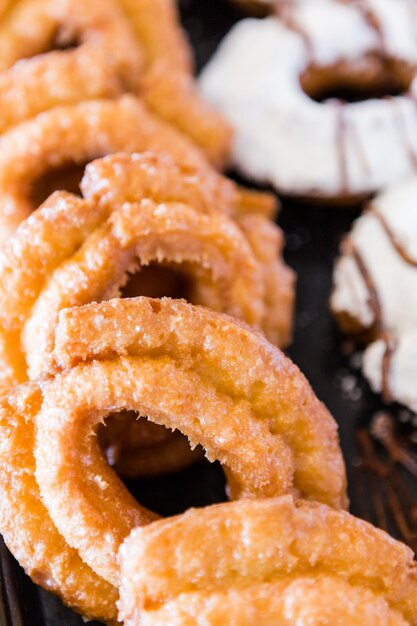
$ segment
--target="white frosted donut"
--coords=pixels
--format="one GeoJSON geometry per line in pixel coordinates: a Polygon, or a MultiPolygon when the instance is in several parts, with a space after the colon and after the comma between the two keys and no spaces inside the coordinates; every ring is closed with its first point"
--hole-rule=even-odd
{"type": "Polygon", "coordinates": [[[271,183],[282,193],[310,198],[348,200],[369,194],[412,173],[417,167],[417,16],[417,0],[296,0],[277,5],[277,15],[264,19],[244,19],[233,28],[203,72],[200,81],[201,90],[235,128],[234,161],[238,169],[251,178],[271,183]],[[401,95],[349,102],[334,98],[317,101],[321,94],[342,88],[382,93],[399,91],[401,95]]]}
{"type": "Polygon", "coordinates": [[[413,177],[407,181],[392,187],[373,200],[367,211],[356,221],[352,230],[342,243],[342,253],[336,265],[334,276],[334,288],[331,300],[331,307],[343,330],[355,334],[362,334],[371,342],[366,349],[363,358],[363,370],[373,389],[382,393],[386,401],[398,401],[417,412],[417,182],[417,178],[413,177]]]}

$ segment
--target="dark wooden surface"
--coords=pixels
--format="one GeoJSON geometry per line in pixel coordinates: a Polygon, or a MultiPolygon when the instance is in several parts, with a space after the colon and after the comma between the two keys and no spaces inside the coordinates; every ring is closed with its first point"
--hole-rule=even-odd
{"type": "MultiPolygon", "coordinates": [[[[298,272],[297,305],[294,342],[288,353],[307,376],[320,399],[324,401],[339,423],[342,446],[348,470],[352,512],[370,518],[375,523],[379,522],[372,509],[365,514],[363,498],[369,498],[369,484],[365,485],[355,433],[359,425],[367,425],[375,411],[381,407],[378,399],[370,393],[366,384],[353,367],[355,359],[350,356],[343,356],[344,344],[328,312],[328,304],[333,263],[340,239],[358,214],[358,210],[322,209],[302,206],[286,202],[279,220],[286,233],[287,245],[286,256],[288,263],[298,272]]],[[[1,544],[1,589],[0,626],[79,626],[83,623],[74,613],[64,608],[58,600],[35,586],[30,582],[5,548],[1,544]]],[[[128,486],[141,502],[164,515],[178,513],[190,506],[201,506],[225,499],[223,474],[219,466],[203,462],[186,471],[160,480],[137,482],[128,486]]],[[[199,67],[207,60],[221,38],[235,21],[243,16],[224,0],[184,0],[181,4],[183,23],[189,34],[196,52],[196,60],[199,67]]],[[[371,489],[378,489],[378,483],[372,481],[371,489]]],[[[395,534],[396,528],[390,524],[389,529],[395,534]]]]}

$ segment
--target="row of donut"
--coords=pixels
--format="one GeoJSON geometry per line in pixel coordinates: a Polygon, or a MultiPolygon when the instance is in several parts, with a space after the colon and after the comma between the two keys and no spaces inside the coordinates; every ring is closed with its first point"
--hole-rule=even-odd
{"type": "Polygon", "coordinates": [[[258,332],[232,318],[182,301],[141,297],[106,301],[67,309],[60,313],[48,374],[9,390],[0,400],[0,523],[6,542],[34,580],[57,595],[87,618],[98,618],[112,625],[118,616],[126,626],[189,625],[205,626],[271,624],[310,626],[371,624],[375,626],[417,625],[417,570],[411,550],[376,528],[340,510],[346,504],[344,467],[334,422],[299,370],[258,332]],[[163,520],[136,502],[104,460],[97,438],[91,435],[106,415],[128,409],[186,435],[193,446],[201,444],[210,460],[220,461],[226,474],[231,502],[195,510],[163,520]]]}
{"type": "MultiPolygon", "coordinates": [[[[177,26],[173,2],[87,0],[74,17],[69,0],[4,2],[1,15],[0,136],[0,242],[53,190],[59,187],[56,169],[71,162],[84,163],[95,157],[120,150],[169,149],[175,157],[201,163],[202,157],[186,140],[168,130],[159,131],[165,120],[187,134],[204,149],[210,160],[219,166],[226,164],[232,135],[229,127],[198,95],[193,85],[189,50],[177,26]],[[14,124],[50,108],[52,113],[38,116],[35,123],[14,124]],[[36,33],[24,28],[24,23],[36,24],[36,33]],[[165,136],[160,145],[151,137],[165,136]],[[78,108],[73,102],[91,100],[78,108]],[[34,193],[42,185],[44,193],[34,193]],[[126,91],[137,95],[121,96],[126,91]]],[[[341,133],[323,134],[321,119],[333,118],[335,100],[319,104],[302,92],[303,101],[314,114],[314,119],[303,115],[304,106],[294,106],[292,93],[299,83],[288,75],[296,69],[303,85],[314,91],[345,84],[358,90],[385,88],[413,75],[417,52],[414,22],[415,0],[297,0],[276,3],[277,16],[261,20],[244,20],[235,27],[201,77],[201,90],[234,126],[233,162],[251,177],[272,181],[281,192],[324,199],[328,195],[344,200],[358,197],[409,173],[416,165],[413,125],[417,110],[411,97],[412,86],[401,96],[338,106],[346,119],[359,115],[369,120],[372,136],[361,123],[342,125],[352,139],[337,139],[341,133]],[[329,193],[315,180],[304,186],[299,182],[319,168],[326,181],[340,182],[340,172],[333,178],[331,169],[352,162],[352,173],[359,166],[369,187],[353,187],[346,196],[333,186],[329,193]],[[294,164],[290,178],[302,186],[287,186],[256,166],[247,168],[240,156],[240,145],[256,162],[259,158],[283,177],[294,164]],[[296,42],[304,63],[288,69],[288,59],[296,60],[286,39],[296,42]],[[256,100],[280,96],[279,108],[256,100]],[[246,33],[254,38],[253,45],[240,40],[246,33]],[[340,145],[355,147],[341,156],[340,145]],[[281,66],[290,81],[281,84],[281,66]],[[246,81],[249,69],[257,79],[246,81]],[[386,146],[380,143],[387,127],[386,146]],[[301,143],[294,140],[293,131],[299,134],[301,143]],[[243,115],[240,125],[234,114],[243,115]],[[328,146],[323,138],[332,137],[328,146]]],[[[358,240],[359,225],[349,239],[357,241],[358,254],[345,253],[352,246],[344,244],[342,261],[336,269],[333,308],[345,331],[373,343],[364,358],[364,372],[374,389],[416,411],[417,395],[413,384],[417,349],[414,297],[414,258],[409,245],[415,234],[412,206],[413,183],[393,189],[390,204],[383,199],[391,230],[370,229],[370,244],[358,240]]]]}
{"type": "Polygon", "coordinates": [[[342,244],[341,255],[335,270],[332,309],[342,329],[361,343],[370,344],[363,356],[363,370],[374,391],[381,392],[386,402],[398,401],[417,412],[417,312],[417,177],[417,0],[277,0],[257,3],[273,14],[263,19],[242,19],[228,34],[202,74],[200,82],[201,91],[232,125],[236,133],[233,145],[233,164],[250,179],[271,184],[282,194],[334,205],[352,203],[379,192],[342,244]],[[343,100],[353,94],[353,103],[343,100]]]}
{"type": "MultiPolygon", "coordinates": [[[[76,11],[72,0],[4,0],[0,6],[0,243],[4,243],[20,224],[55,190],[64,188],[78,192],[84,165],[95,158],[119,151],[140,152],[147,150],[161,150],[169,153],[184,166],[195,164],[207,169],[207,159],[220,168],[227,161],[231,135],[228,125],[197,93],[193,79],[191,53],[178,23],[175,2],[164,0],[85,0],[76,2],[76,11]]],[[[25,380],[28,375],[26,363],[21,357],[25,350],[22,310],[33,303],[22,278],[16,279],[19,265],[34,273],[53,251],[52,240],[44,241],[37,267],[14,249],[4,255],[1,341],[2,369],[0,376],[2,388],[25,380]],[[7,281],[17,280],[14,291],[8,291],[7,281]]],[[[135,426],[133,418],[127,417],[101,435],[116,464],[120,460],[121,470],[129,474],[154,470],[151,443],[164,448],[162,468],[190,455],[182,439],[166,442],[162,434],[144,426],[135,426]],[[127,444],[120,431],[124,428],[136,441],[139,448],[147,442],[148,460],[143,453],[140,464],[134,449],[128,455],[127,444]]],[[[115,294],[126,278],[120,272],[113,289],[115,294]]],[[[95,224],[86,216],[83,237],[95,224]]],[[[79,216],[76,212],[67,216],[75,224],[79,216]]],[[[40,346],[48,343],[44,327],[40,346]]],[[[280,245],[278,231],[274,243],[277,251],[280,245]]],[[[254,313],[260,323],[263,312],[254,313]]],[[[267,200],[265,211],[273,207],[267,200]]],[[[46,280],[45,273],[38,280],[46,280]]],[[[97,298],[106,296],[97,292],[97,298]]]]}
{"type": "MultiPolygon", "coordinates": [[[[0,218],[2,241],[0,260],[0,384],[5,389],[0,402],[0,529],[7,545],[33,580],[56,594],[85,617],[136,624],[159,619],[173,623],[167,616],[146,615],[137,596],[140,589],[132,549],[127,549],[124,591],[118,611],[116,603],[121,581],[117,553],[130,531],[157,518],[133,499],[104,458],[126,476],[167,472],[192,462],[195,456],[185,444],[202,445],[211,460],[220,459],[227,473],[232,497],[262,498],[293,491],[339,508],[346,503],[344,469],[334,423],[296,368],[259,335],[211,312],[208,308],[228,313],[263,331],[274,342],[284,346],[290,340],[294,276],[280,258],[282,234],[269,219],[276,207],[270,195],[244,190],[211,169],[203,154],[173,127],[189,133],[217,166],[224,161],[229,138],[227,126],[196,97],[188,70],[179,77],[181,41],[171,2],[81,2],[77,13],[73,2],[23,1],[6,3],[0,47],[11,66],[3,71],[3,133],[0,139],[0,218]],[[182,302],[109,298],[149,292],[178,294],[179,284],[166,271],[177,271],[185,285],[179,292],[208,309],[196,309],[182,302]],[[78,194],[54,190],[78,184],[79,171],[59,171],[63,165],[88,163],[78,194]],[[289,423],[285,398],[276,393],[289,385],[293,401],[289,423]],[[140,26],[138,41],[131,37],[130,23],[140,26]],[[138,74],[141,78],[138,93],[131,93],[138,74]],[[309,437],[297,436],[297,425],[309,437]],[[137,61],[145,62],[139,75],[137,61]]],[[[365,596],[386,614],[400,616],[406,609],[366,591],[352,589],[351,595],[365,596]]],[[[211,521],[195,512],[199,542],[205,533],[218,543],[211,521]]],[[[246,516],[244,509],[225,507],[214,514],[228,523],[246,516]]],[[[415,576],[407,550],[401,565],[407,584],[415,576]]],[[[293,504],[287,500],[274,504],[285,525],[293,504]]],[[[198,576],[205,580],[211,566],[202,559],[198,576]]],[[[247,612],[242,604],[242,621],[263,610],[261,605],[247,612]]],[[[187,621],[179,607],[178,624],[187,621]]],[[[179,545],[185,563],[189,552],[179,545]]],[[[255,555],[255,537],[249,541],[255,555]]]]}
{"type": "Polygon", "coordinates": [[[321,625],[336,615],[340,624],[417,624],[417,575],[411,551],[375,528],[339,510],[347,505],[345,471],[334,422],[297,368],[260,333],[282,347],[290,339],[294,276],[279,257],[283,238],[270,219],[275,207],[271,195],[244,190],[216,172],[188,134],[216,165],[224,164],[230,138],[228,126],[200,100],[194,89],[187,54],[171,1],[165,0],[84,0],[77,3],[57,0],[6,0],[1,6],[0,56],[4,57],[4,110],[9,117],[0,140],[0,217],[3,240],[0,256],[0,354],[2,395],[0,401],[0,529],[6,543],[33,580],[54,593],[87,618],[98,618],[110,624],[122,619],[128,626],[206,624],[280,622],[321,625]],[[224,467],[231,499],[240,500],[162,521],[134,500],[107,461],[128,475],[169,471],[196,458],[184,446],[184,437],[224,467]],[[59,172],[61,166],[88,162],[78,194],[57,190],[80,172],[59,172]],[[163,289],[204,307],[172,299],[118,298],[163,289]]]}

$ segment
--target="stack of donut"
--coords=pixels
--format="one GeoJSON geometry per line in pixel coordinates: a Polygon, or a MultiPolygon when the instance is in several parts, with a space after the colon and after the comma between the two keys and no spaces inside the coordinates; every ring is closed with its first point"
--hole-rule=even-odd
{"type": "Polygon", "coordinates": [[[410,549],[342,510],[347,506],[345,469],[334,420],[296,366],[280,351],[291,341],[294,276],[282,259],[283,234],[272,220],[277,205],[271,194],[245,190],[215,170],[227,162],[230,134],[227,124],[202,101],[193,88],[189,56],[171,0],[5,0],[0,9],[0,325],[0,530],[5,542],[33,581],[55,594],[85,618],[129,626],[246,625],[322,626],[372,623],[376,626],[417,625],[417,571],[410,549]],[[120,478],[167,473],[184,467],[204,455],[224,468],[230,502],[163,520],[134,499],[120,478]]]}

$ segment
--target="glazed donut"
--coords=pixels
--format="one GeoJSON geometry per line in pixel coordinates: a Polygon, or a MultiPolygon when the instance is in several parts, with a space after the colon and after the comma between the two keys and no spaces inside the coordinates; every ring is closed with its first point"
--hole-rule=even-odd
{"type": "Polygon", "coordinates": [[[96,437],[90,436],[107,414],[130,409],[170,428],[179,428],[194,445],[201,442],[210,460],[219,459],[227,474],[231,496],[257,498],[290,491],[340,507],[346,504],[344,466],[332,418],[315,396],[299,370],[277,349],[272,347],[262,336],[226,316],[180,301],[139,298],[113,301],[68,309],[60,314],[55,347],[56,375],[21,385],[2,397],[0,414],[0,484],[3,496],[0,503],[0,529],[6,542],[28,573],[33,573],[37,581],[89,617],[113,618],[110,592],[98,615],[95,601],[102,596],[103,586],[89,604],[89,595],[97,586],[86,584],[85,577],[94,573],[117,588],[119,581],[117,550],[132,528],[150,522],[155,516],[134,501],[103,459],[96,437]],[[36,510],[36,523],[28,524],[28,513],[19,514],[28,505],[36,510]],[[61,564],[71,562],[71,580],[63,580],[61,564]],[[33,449],[33,427],[36,426],[36,441],[33,449]],[[79,595],[71,595],[75,585],[79,595]]]}
{"type": "Polygon", "coordinates": [[[417,6],[414,0],[317,0],[309,2],[301,0],[278,5],[276,16],[261,20],[249,19],[238,22],[203,72],[200,83],[202,93],[217,107],[236,130],[233,153],[234,162],[238,169],[251,179],[269,182],[284,194],[308,199],[344,203],[358,200],[414,172],[417,166],[417,84],[414,78],[417,65],[417,38],[414,26],[417,16],[417,6]],[[367,92],[378,94],[393,93],[392,97],[376,97],[360,102],[344,102],[343,95],[326,99],[326,93],[353,91],[356,98],[367,92]]]}
{"type": "MultiPolygon", "coordinates": [[[[202,443],[209,458],[213,456],[214,446],[222,450],[222,461],[226,466],[230,492],[235,497],[259,495],[265,497],[268,492],[295,490],[309,499],[316,499],[337,506],[345,505],[344,471],[333,420],[315,396],[297,368],[258,333],[236,320],[201,307],[196,307],[179,300],[135,298],[118,300],[72,308],[60,313],[54,355],[58,368],[65,371],[92,360],[111,359],[113,354],[132,355],[133,363],[155,358],[164,370],[166,361],[175,360],[175,371],[182,367],[191,372],[199,363],[195,374],[207,394],[204,406],[209,410],[208,398],[218,389],[220,394],[216,401],[216,419],[211,430],[211,417],[205,416],[206,427],[194,419],[190,425],[184,413],[181,428],[193,444],[202,443]],[[237,438],[243,438],[250,436],[251,446],[267,444],[272,460],[265,453],[259,457],[246,455],[235,464],[234,453],[239,457],[237,438]],[[225,428],[220,416],[226,405],[232,410],[230,402],[234,405],[233,422],[239,422],[238,433],[225,428]],[[250,479],[251,486],[246,485],[253,462],[258,468],[250,479]],[[221,430],[220,441],[215,444],[217,428],[221,430]],[[234,441],[232,456],[225,449],[234,441]],[[193,356],[196,349],[199,357],[193,356]]],[[[178,400],[185,405],[193,397],[197,403],[197,396],[187,396],[185,391],[178,400]]],[[[163,425],[171,427],[175,424],[163,416],[163,425]]],[[[161,394],[161,388],[150,388],[148,392],[161,394]]],[[[149,420],[160,422],[151,415],[147,413],[149,420]]]]}
{"type": "Polygon", "coordinates": [[[191,137],[216,165],[222,166],[228,158],[230,139],[230,129],[213,110],[199,98],[195,91],[189,50],[179,25],[173,0],[83,0],[75,12],[72,0],[18,0],[9,6],[5,15],[0,17],[0,133],[17,123],[58,105],[67,105],[86,100],[105,97],[117,97],[127,92],[141,96],[155,113],[191,137]]]}
{"type": "Polygon", "coordinates": [[[143,66],[140,49],[120,6],[112,0],[84,0],[74,12],[74,4],[69,0],[22,0],[14,2],[0,22],[0,133],[21,121],[59,104],[69,104],[92,98],[120,96],[127,87],[133,91],[138,91],[138,78],[143,66]]]}
{"type": "MultiPolygon", "coordinates": [[[[188,141],[172,128],[149,113],[139,100],[131,96],[125,96],[118,100],[103,100],[91,101],[65,107],[58,107],[39,115],[36,119],[20,124],[0,138],[0,241],[4,242],[22,221],[53,191],[59,189],[61,182],[66,185],[67,181],[59,181],[59,170],[72,164],[81,166],[95,158],[118,151],[133,152],[151,150],[169,152],[177,162],[196,167],[202,171],[208,171],[209,167],[203,155],[188,141]]],[[[231,183],[224,182],[222,186],[231,188],[230,194],[236,198],[234,205],[237,213],[259,212],[271,215],[274,211],[274,201],[270,195],[236,190],[231,183]]],[[[210,179],[217,180],[214,172],[210,179]]]]}
{"type": "MultiPolygon", "coordinates": [[[[197,149],[173,129],[153,117],[135,97],[126,96],[118,100],[103,100],[91,101],[65,107],[57,107],[39,115],[36,119],[20,124],[0,138],[0,235],[2,243],[14,231],[21,221],[28,217],[50,191],[46,184],[46,190],[41,189],[42,196],[37,198],[34,188],[39,180],[43,180],[61,168],[73,163],[81,165],[100,156],[123,150],[128,152],[158,149],[168,152],[181,162],[195,163],[201,167],[205,166],[205,160],[197,149]]],[[[57,180],[53,180],[52,190],[56,189],[57,180]]]]}
{"type": "Polygon", "coordinates": [[[321,504],[299,501],[294,503],[290,496],[278,498],[230,503],[190,510],[182,515],[133,530],[120,549],[121,577],[120,618],[126,626],[185,626],[191,624],[198,626],[217,626],[229,624],[269,626],[274,623],[283,626],[364,626],[404,626],[417,624],[417,570],[412,551],[373,526],[346,513],[332,510],[321,504]]]}
{"type": "Polygon", "coordinates": [[[416,377],[417,341],[417,178],[412,178],[385,191],[373,200],[363,215],[355,222],[351,231],[341,245],[341,255],[334,270],[334,287],[331,302],[331,308],[343,331],[368,344],[363,356],[363,370],[374,391],[381,392],[386,402],[398,401],[417,412],[417,392],[415,382],[416,377]]]}
{"type": "MultiPolygon", "coordinates": [[[[36,376],[49,369],[58,314],[63,308],[111,298],[120,294],[131,273],[152,263],[179,270],[188,280],[188,295],[194,302],[233,315],[266,332],[281,345],[286,344],[291,332],[293,289],[293,274],[277,256],[281,246],[281,236],[276,226],[261,216],[244,216],[234,222],[231,218],[239,202],[239,192],[233,184],[213,172],[178,166],[166,154],[115,154],[89,164],[81,184],[84,199],[65,192],[56,192],[10,238],[0,256],[0,336],[1,386],[6,387],[36,376]]],[[[125,295],[132,295],[141,288],[140,271],[130,292],[125,295]]]]}
{"type": "Polygon", "coordinates": [[[117,590],[93,572],[82,560],[75,549],[70,547],[57,530],[43,504],[35,476],[34,442],[35,444],[34,419],[42,401],[41,389],[35,384],[28,383],[0,396],[0,432],[1,436],[0,459],[0,481],[2,497],[0,499],[0,530],[8,547],[33,581],[49,591],[57,595],[67,604],[89,619],[95,618],[110,623],[116,622],[117,613],[115,604],[118,596],[117,590]]]}
{"type": "MultiPolygon", "coordinates": [[[[240,192],[233,184],[211,171],[201,172],[190,166],[179,167],[167,155],[150,154],[117,154],[89,164],[81,184],[85,200],[64,192],[56,192],[7,242],[0,257],[0,360],[1,367],[0,385],[6,388],[49,370],[59,312],[66,307],[104,300],[119,295],[178,295],[178,291],[192,301],[235,316],[264,331],[281,345],[286,344],[291,334],[293,295],[293,274],[278,257],[282,243],[282,237],[276,226],[261,216],[242,216],[242,228],[230,218],[240,203],[240,192]],[[152,262],[154,273],[150,278],[146,269],[152,262]],[[143,283],[151,278],[153,285],[143,283]]],[[[167,430],[139,423],[126,416],[110,423],[99,435],[111,461],[121,475],[128,476],[169,472],[192,462],[199,453],[190,454],[188,444],[178,435],[173,439],[167,435],[167,430]],[[143,447],[149,448],[151,442],[158,447],[148,451],[149,462],[144,460],[143,447]]]]}

